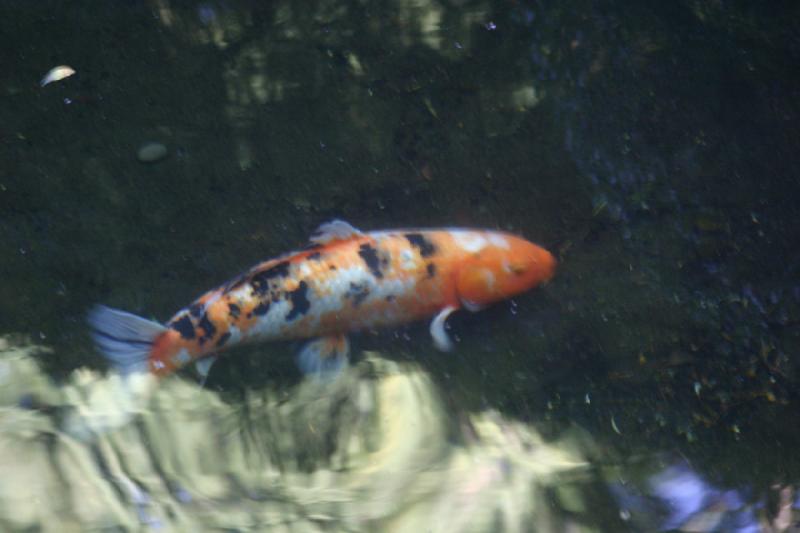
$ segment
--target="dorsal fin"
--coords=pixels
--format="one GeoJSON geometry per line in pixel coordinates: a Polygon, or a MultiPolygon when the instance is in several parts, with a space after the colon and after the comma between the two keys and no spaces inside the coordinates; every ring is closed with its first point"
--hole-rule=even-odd
{"type": "Polygon", "coordinates": [[[311,243],[323,245],[335,240],[344,240],[364,236],[362,232],[343,220],[335,219],[334,220],[324,223],[317,228],[310,238],[311,243]]]}

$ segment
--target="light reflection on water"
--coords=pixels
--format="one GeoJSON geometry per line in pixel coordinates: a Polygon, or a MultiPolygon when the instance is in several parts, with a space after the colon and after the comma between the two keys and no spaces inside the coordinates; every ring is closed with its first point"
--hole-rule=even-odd
{"type": "Polygon", "coordinates": [[[10,530],[71,524],[79,528],[106,527],[266,529],[280,526],[305,530],[411,530],[460,531],[523,530],[536,523],[546,530],[562,530],[583,521],[568,509],[583,507],[583,486],[592,482],[589,466],[580,451],[579,438],[547,443],[531,426],[508,420],[491,409],[475,415],[451,415],[432,382],[416,365],[392,363],[372,353],[332,383],[304,382],[286,396],[264,393],[250,395],[245,406],[223,403],[217,394],[180,378],[123,383],[119,378],[80,371],[58,387],[43,377],[24,348],[3,351],[4,388],[0,459],[7,489],[0,494],[0,515],[10,530]]]}

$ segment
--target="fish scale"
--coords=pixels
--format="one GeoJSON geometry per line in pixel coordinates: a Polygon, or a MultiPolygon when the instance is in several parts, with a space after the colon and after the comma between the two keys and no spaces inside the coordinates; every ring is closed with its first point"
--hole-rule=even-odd
{"type": "Polygon", "coordinates": [[[367,328],[394,325],[434,316],[430,330],[437,347],[445,349],[452,345],[443,328],[448,315],[461,307],[472,311],[527,290],[552,277],[556,262],[548,251],[520,237],[497,231],[461,229],[406,229],[364,233],[341,221],[333,221],[319,227],[309,248],[260,263],[242,275],[206,293],[174,315],[164,326],[100,305],[90,313],[89,321],[100,350],[124,371],[148,370],[163,376],[193,361],[214,355],[236,345],[248,342],[294,339],[310,339],[299,356],[306,368],[342,367],[325,363],[326,359],[347,360],[347,333],[367,328]]]}

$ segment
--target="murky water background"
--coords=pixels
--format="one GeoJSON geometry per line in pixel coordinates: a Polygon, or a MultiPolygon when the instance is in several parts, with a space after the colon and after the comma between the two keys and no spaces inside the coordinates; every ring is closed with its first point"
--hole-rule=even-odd
{"type": "Polygon", "coordinates": [[[0,428],[0,521],[5,529],[141,529],[481,531],[790,531],[796,514],[800,297],[797,213],[800,14],[793,3],[686,1],[647,5],[636,2],[225,2],[98,1],[76,7],[50,1],[0,4],[3,66],[0,114],[0,428]],[[334,217],[364,229],[406,226],[481,226],[514,231],[548,247],[560,257],[560,270],[550,285],[477,314],[459,313],[448,322],[459,346],[452,355],[434,352],[424,324],[354,336],[354,365],[339,382],[323,388],[302,380],[292,361],[293,344],[264,345],[238,350],[215,366],[205,389],[183,376],[153,386],[129,419],[113,392],[120,386],[90,345],[84,320],[87,308],[98,301],[162,320],[205,290],[264,259],[301,246],[316,226],[334,217]],[[41,87],[42,76],[57,65],[70,65],[76,74],[41,87]]]}

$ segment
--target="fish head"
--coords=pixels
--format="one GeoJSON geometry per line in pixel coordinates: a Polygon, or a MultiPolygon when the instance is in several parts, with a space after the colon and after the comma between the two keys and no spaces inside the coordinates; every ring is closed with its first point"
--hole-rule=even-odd
{"type": "Polygon", "coordinates": [[[496,232],[486,232],[485,245],[471,253],[458,271],[456,287],[458,296],[462,304],[469,309],[477,309],[489,304],[509,298],[529,290],[552,277],[556,266],[556,261],[552,254],[540,246],[517,236],[496,232]]]}

